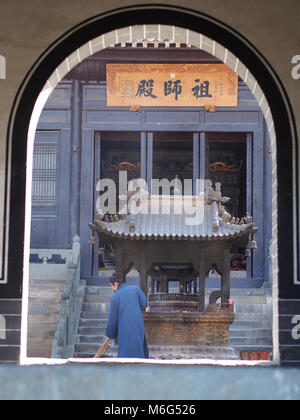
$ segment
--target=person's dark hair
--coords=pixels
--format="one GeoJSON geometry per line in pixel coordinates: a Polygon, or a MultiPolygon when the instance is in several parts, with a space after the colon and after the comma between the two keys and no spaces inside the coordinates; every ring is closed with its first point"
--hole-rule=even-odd
{"type": "Polygon", "coordinates": [[[119,276],[115,275],[116,276],[111,277],[109,281],[110,281],[111,285],[112,284],[118,283],[120,285],[122,282],[119,276]]]}

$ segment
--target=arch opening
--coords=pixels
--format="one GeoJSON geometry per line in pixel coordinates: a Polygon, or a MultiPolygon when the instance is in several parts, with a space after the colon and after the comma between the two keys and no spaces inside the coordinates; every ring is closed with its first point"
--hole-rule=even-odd
{"type": "MultiPolygon", "coordinates": [[[[27,163],[26,216],[25,220],[29,220],[31,212],[31,182],[29,174],[32,170],[32,157],[34,137],[39,117],[52,91],[62,79],[66,73],[88,56],[97,52],[97,48],[101,49],[113,44],[118,44],[123,38],[125,42],[131,42],[142,39],[135,32],[146,34],[145,39],[155,39],[162,40],[166,34],[172,32],[172,40],[203,49],[215,56],[237,72],[249,87],[256,98],[260,106],[265,118],[272,148],[272,171],[274,192],[277,188],[277,168],[279,180],[282,169],[277,167],[276,141],[276,122],[274,123],[273,116],[276,112],[275,105],[269,106],[268,96],[271,92],[267,89],[262,89],[250,68],[246,67],[241,59],[236,57],[229,49],[223,46],[216,41],[189,29],[179,28],[162,24],[150,25],[145,24],[114,30],[92,39],[70,55],[52,74],[39,95],[34,107],[28,133],[27,153],[28,159],[27,163]]],[[[280,265],[280,253],[277,261],[277,253],[278,242],[276,238],[278,217],[277,199],[282,209],[287,207],[282,205],[283,196],[273,196],[273,253],[273,285],[278,294],[278,261],[280,265]]],[[[27,246],[25,250],[25,261],[29,261],[29,253],[28,240],[30,236],[28,223],[25,223],[25,242],[27,246]]],[[[28,286],[25,279],[29,277],[25,264],[24,300],[28,299],[28,286]]],[[[24,344],[26,340],[23,335],[22,359],[26,360],[24,344]]],[[[25,323],[26,305],[23,307],[23,331],[25,323]]],[[[275,350],[275,360],[279,360],[278,346],[275,350]]],[[[291,179],[291,174],[285,174],[281,179],[291,179]]],[[[274,308],[276,312],[277,301],[275,299],[274,308]]],[[[293,267],[295,275],[296,267],[294,263],[293,267]]],[[[22,99],[26,102],[26,96],[22,99]]],[[[13,195],[18,191],[12,191],[13,195]]],[[[23,108],[21,103],[19,109],[23,108]]],[[[275,326],[274,331],[278,332],[275,326]]],[[[281,159],[286,158],[286,154],[281,159]]],[[[18,158],[22,158],[21,153],[18,158]]],[[[280,218],[285,217],[281,214],[280,218]]]]}

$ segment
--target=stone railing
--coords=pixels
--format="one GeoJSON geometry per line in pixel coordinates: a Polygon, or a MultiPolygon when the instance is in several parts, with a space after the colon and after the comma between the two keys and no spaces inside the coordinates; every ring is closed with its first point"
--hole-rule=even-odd
{"type": "Polygon", "coordinates": [[[51,357],[62,359],[72,357],[74,353],[75,343],[83,300],[85,283],[81,281],[80,274],[80,238],[77,235],[73,240],[72,249],[67,249],[63,250],[53,249],[44,250],[38,249],[31,249],[31,256],[37,256],[39,261],[30,264],[30,275],[31,279],[35,278],[52,280],[55,279],[65,279],[65,288],[60,301],[60,310],[58,322],[52,347],[51,357]],[[54,255],[56,258],[56,263],[54,260],[54,255]]]}
{"type": "Polygon", "coordinates": [[[65,289],[62,295],[59,319],[52,348],[52,358],[69,358],[73,356],[78,328],[84,293],[85,284],[80,277],[80,239],[77,235],[73,240],[72,250],[66,260],[67,272],[68,277],[65,289]]]}
{"type": "Polygon", "coordinates": [[[30,252],[31,257],[30,260],[30,279],[33,280],[37,279],[41,280],[46,279],[46,280],[57,279],[67,279],[70,266],[74,265],[74,261],[76,261],[78,251],[80,255],[80,239],[77,235],[73,240],[72,249],[31,249],[30,252]]]}
{"type": "Polygon", "coordinates": [[[51,357],[54,338],[59,323],[60,327],[65,313],[69,313],[68,318],[74,318],[74,310],[63,308],[64,303],[72,307],[72,294],[80,296],[81,291],[80,274],[80,239],[77,235],[74,239],[71,247],[67,249],[31,249],[30,262],[29,306],[28,317],[28,342],[27,351],[28,357],[42,357],[49,358],[51,357]],[[70,295],[70,302],[66,302],[62,301],[62,295],[66,296],[70,295]]]}

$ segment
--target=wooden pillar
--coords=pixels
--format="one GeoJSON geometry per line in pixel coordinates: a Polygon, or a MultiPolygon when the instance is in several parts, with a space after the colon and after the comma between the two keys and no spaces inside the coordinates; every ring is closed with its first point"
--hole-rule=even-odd
{"type": "Polygon", "coordinates": [[[198,281],[198,277],[195,277],[194,281],[193,282],[193,293],[196,294],[198,293],[198,284],[197,286],[198,281]]]}
{"type": "Polygon", "coordinates": [[[141,138],[140,142],[141,146],[141,170],[140,177],[146,181],[147,181],[147,133],[143,132],[141,132],[141,138]]]}
{"type": "MultiPolygon", "coordinates": [[[[81,176],[81,156],[82,118],[82,89],[81,82],[77,80],[73,81],[72,94],[72,100],[71,133],[71,174],[70,184],[71,188],[70,213],[70,238],[73,238],[80,233],[79,223],[80,207],[81,176]]],[[[92,165],[93,161],[88,163],[92,165]]]]}
{"type": "Polygon", "coordinates": [[[193,136],[193,183],[194,183],[193,188],[193,192],[195,195],[199,192],[196,189],[197,186],[196,181],[201,178],[200,177],[200,146],[199,133],[194,133],[193,136]]]}
{"type": "Polygon", "coordinates": [[[264,189],[263,191],[264,183],[264,136],[263,117],[259,116],[262,120],[257,131],[253,131],[253,211],[252,215],[254,219],[255,223],[258,228],[258,232],[255,236],[258,248],[252,252],[252,259],[253,277],[263,279],[264,269],[264,242],[265,238],[264,225],[265,225],[264,220],[265,216],[264,209],[264,189]]]}
{"type": "Polygon", "coordinates": [[[93,206],[95,190],[94,181],[94,171],[90,169],[94,162],[94,134],[93,130],[83,129],[82,138],[81,171],[81,179],[80,200],[81,204],[80,209],[80,234],[82,250],[81,266],[82,278],[88,278],[92,276],[93,272],[92,268],[93,266],[93,248],[89,241],[92,232],[88,225],[94,218],[94,210],[93,206]]]}
{"type": "Polygon", "coordinates": [[[206,133],[205,132],[201,132],[200,137],[200,179],[204,180],[209,178],[209,144],[206,133]]]}
{"type": "Polygon", "coordinates": [[[197,187],[196,180],[203,180],[209,178],[209,173],[208,169],[209,161],[209,145],[205,131],[200,133],[193,133],[193,166],[194,190],[194,194],[198,194],[200,191],[196,191],[197,187]]]}
{"type": "MultiPolygon", "coordinates": [[[[247,150],[246,154],[247,158],[246,181],[246,192],[247,200],[246,198],[247,204],[246,202],[247,212],[251,215],[253,215],[253,137],[252,133],[248,133],[247,136],[247,150]]],[[[253,269],[252,270],[253,262],[252,258],[248,258],[247,263],[247,277],[250,278],[252,277],[253,269]]]]}
{"type": "Polygon", "coordinates": [[[265,223],[264,232],[264,282],[272,282],[272,277],[270,267],[270,246],[272,239],[272,223],[270,222],[272,219],[272,156],[272,150],[270,138],[266,125],[265,126],[265,153],[264,166],[265,170],[264,183],[264,209],[265,221],[269,221],[269,223],[265,223]]]}
{"type": "Polygon", "coordinates": [[[148,133],[147,136],[147,179],[148,187],[150,194],[152,191],[152,187],[153,169],[153,150],[154,142],[153,137],[154,139],[153,133],[148,133]]]}
{"type": "MultiPolygon", "coordinates": [[[[95,147],[94,145],[95,155],[94,175],[95,185],[94,193],[95,195],[94,202],[96,203],[99,196],[97,192],[96,191],[96,186],[98,182],[101,178],[101,132],[100,134],[99,132],[95,134],[95,147]]],[[[96,237],[95,243],[93,246],[93,276],[98,278],[99,274],[99,247],[100,241],[97,234],[96,237]]],[[[96,214],[96,209],[94,209],[94,210],[96,214]]]]}

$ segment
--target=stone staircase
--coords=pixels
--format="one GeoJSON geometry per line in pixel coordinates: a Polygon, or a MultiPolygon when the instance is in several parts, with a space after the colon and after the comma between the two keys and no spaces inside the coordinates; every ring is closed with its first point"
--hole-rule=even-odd
{"type": "Polygon", "coordinates": [[[230,332],[230,344],[235,350],[237,355],[239,356],[241,351],[266,351],[272,353],[273,346],[272,331],[272,299],[267,292],[266,289],[251,289],[249,290],[237,289],[232,291],[231,295],[235,305],[235,310],[236,316],[235,321],[231,327],[230,332]]]}
{"type": "MultiPolygon", "coordinates": [[[[272,351],[272,325],[270,309],[271,299],[267,295],[264,289],[236,289],[232,291],[232,298],[235,304],[236,319],[230,329],[231,337],[230,344],[235,350],[238,358],[241,350],[251,350],[272,351]]],[[[90,358],[94,357],[100,346],[104,341],[106,337],[105,332],[108,318],[109,302],[113,293],[110,287],[86,286],[84,299],[74,357],[90,358]]],[[[106,354],[107,357],[115,357],[117,351],[113,342],[106,354]]],[[[213,290],[207,290],[207,298],[212,291],[213,290]]]]}
{"type": "MultiPolygon", "coordinates": [[[[113,293],[112,289],[108,287],[86,286],[85,293],[81,315],[74,357],[89,358],[93,358],[97,352],[99,348],[106,338],[105,332],[108,318],[109,304],[110,299],[113,293]]],[[[113,342],[106,354],[107,357],[116,355],[116,349],[113,342]]]]}

